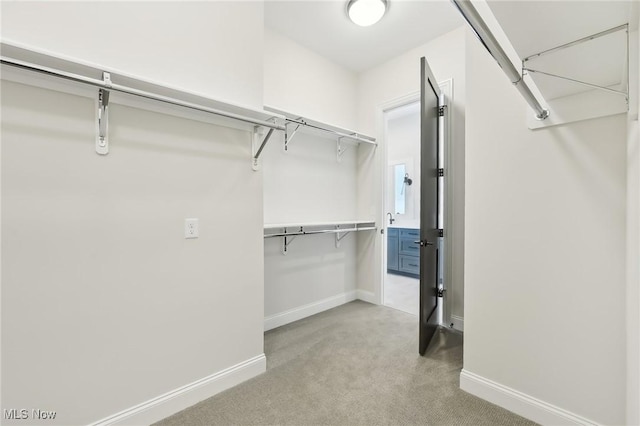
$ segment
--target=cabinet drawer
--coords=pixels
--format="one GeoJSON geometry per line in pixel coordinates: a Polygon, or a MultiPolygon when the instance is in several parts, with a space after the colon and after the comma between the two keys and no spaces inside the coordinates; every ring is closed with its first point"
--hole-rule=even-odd
{"type": "Polygon", "coordinates": [[[419,275],[420,271],[419,261],[419,257],[411,256],[399,255],[399,269],[400,271],[414,274],[419,275]]]}
{"type": "Polygon", "coordinates": [[[415,243],[414,238],[406,238],[400,240],[399,253],[405,255],[415,256],[419,256],[420,252],[420,248],[419,244],[415,243]]]}
{"type": "Polygon", "coordinates": [[[408,229],[404,228],[406,229],[400,229],[400,237],[415,238],[415,240],[418,240],[420,235],[420,230],[418,229],[408,229]]]}
{"type": "Polygon", "coordinates": [[[398,228],[387,228],[387,233],[389,237],[397,237],[398,235],[398,228]]]}

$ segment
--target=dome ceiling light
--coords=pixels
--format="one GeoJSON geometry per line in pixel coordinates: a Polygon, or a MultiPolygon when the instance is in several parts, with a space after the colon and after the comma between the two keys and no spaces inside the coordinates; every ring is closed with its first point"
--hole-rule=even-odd
{"type": "Polygon", "coordinates": [[[372,25],[379,21],[383,17],[387,10],[388,6],[388,0],[350,0],[347,4],[347,14],[351,20],[353,22],[357,25],[365,27],[372,25]]]}

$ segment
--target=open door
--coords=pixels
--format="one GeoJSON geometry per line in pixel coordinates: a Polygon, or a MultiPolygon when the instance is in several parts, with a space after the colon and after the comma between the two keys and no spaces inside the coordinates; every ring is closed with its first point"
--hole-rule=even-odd
{"type": "Polygon", "coordinates": [[[424,56],[421,60],[421,198],[420,221],[420,240],[415,242],[420,244],[420,295],[419,318],[419,353],[423,356],[438,326],[438,240],[439,236],[438,219],[438,181],[439,167],[438,163],[439,108],[440,90],[424,56]]]}

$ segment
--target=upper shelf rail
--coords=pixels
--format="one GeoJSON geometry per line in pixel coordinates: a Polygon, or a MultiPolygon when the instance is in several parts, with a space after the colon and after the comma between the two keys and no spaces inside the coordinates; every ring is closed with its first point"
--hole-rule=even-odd
{"type": "Polygon", "coordinates": [[[321,132],[336,137],[339,142],[344,139],[354,141],[358,143],[365,143],[373,145],[377,145],[376,138],[339,127],[306,118],[268,106],[263,109],[285,117],[285,150],[295,134],[302,128],[306,128],[321,132]]]}
{"type": "Polygon", "coordinates": [[[134,88],[103,80],[93,78],[60,70],[3,56],[0,56],[0,64],[6,65],[30,71],[48,75],[79,83],[86,84],[103,89],[119,92],[144,98],[211,114],[277,130],[284,131],[285,127],[279,124],[213,108],[198,104],[134,88]]]}
{"type": "Polygon", "coordinates": [[[285,118],[286,122],[300,125],[317,130],[321,131],[340,137],[351,139],[358,142],[367,143],[376,145],[377,144],[375,139],[360,134],[355,132],[353,133],[348,133],[319,126],[319,125],[312,124],[305,120],[301,118],[296,119],[292,118],[285,118]]]}
{"type": "Polygon", "coordinates": [[[522,60],[526,62],[533,59],[561,50],[589,41],[620,31],[624,30],[628,31],[628,24],[623,24],[582,38],[555,47],[530,55],[522,60]]]}

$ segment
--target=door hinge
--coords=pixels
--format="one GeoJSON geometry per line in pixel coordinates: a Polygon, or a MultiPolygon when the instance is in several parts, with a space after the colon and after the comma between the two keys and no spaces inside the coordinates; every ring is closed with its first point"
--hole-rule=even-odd
{"type": "Polygon", "coordinates": [[[444,170],[443,168],[439,168],[438,171],[438,177],[444,177],[444,170]]]}
{"type": "Polygon", "coordinates": [[[444,297],[444,293],[446,292],[446,289],[442,288],[438,288],[437,291],[437,296],[440,297],[444,297]]]}
{"type": "Polygon", "coordinates": [[[447,105],[443,105],[438,107],[438,116],[443,117],[445,115],[445,111],[447,107],[447,105]]]}
{"type": "Polygon", "coordinates": [[[442,229],[438,229],[438,233],[439,237],[444,237],[444,230],[442,229]]]}

